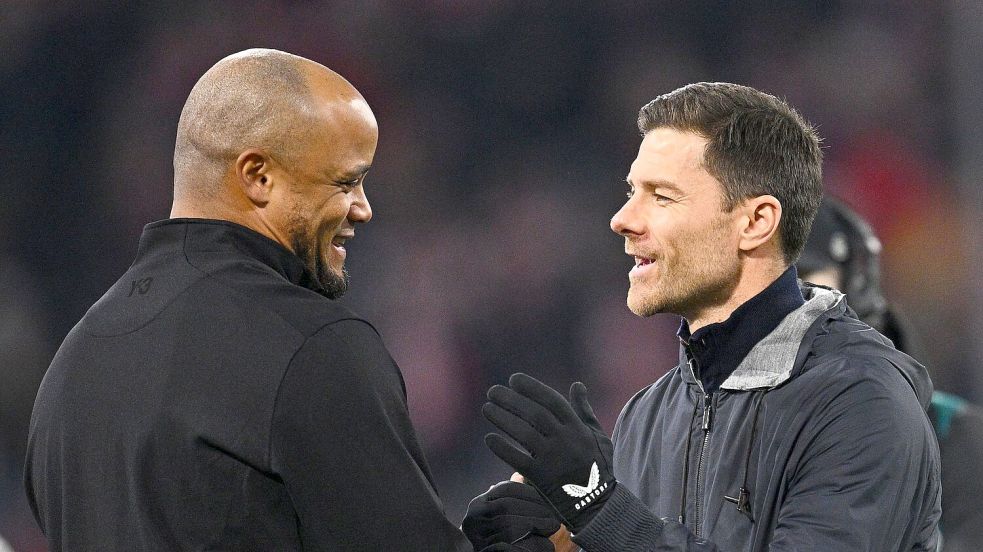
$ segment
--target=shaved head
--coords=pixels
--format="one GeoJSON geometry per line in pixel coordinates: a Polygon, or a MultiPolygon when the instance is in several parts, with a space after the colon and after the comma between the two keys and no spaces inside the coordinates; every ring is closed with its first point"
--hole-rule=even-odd
{"type": "Polygon", "coordinates": [[[204,218],[230,221],[259,232],[297,254],[330,297],[340,295],[348,285],[344,270],[345,242],[354,236],[354,224],[371,219],[371,210],[363,188],[364,177],[372,163],[378,139],[378,127],[371,109],[356,89],[341,76],[316,62],[285,52],[266,49],[251,49],[228,56],[211,67],[194,86],[180,115],[174,153],[174,200],[171,218],[204,218]]]}
{"type": "Polygon", "coordinates": [[[249,49],[229,56],[219,61],[202,76],[191,91],[180,116],[174,154],[175,196],[189,195],[198,201],[214,194],[217,183],[241,152],[249,148],[261,148],[283,163],[295,162],[299,150],[309,139],[312,130],[310,120],[315,108],[311,80],[332,80],[340,92],[358,96],[358,92],[340,75],[313,61],[285,52],[269,49],[249,49]]]}

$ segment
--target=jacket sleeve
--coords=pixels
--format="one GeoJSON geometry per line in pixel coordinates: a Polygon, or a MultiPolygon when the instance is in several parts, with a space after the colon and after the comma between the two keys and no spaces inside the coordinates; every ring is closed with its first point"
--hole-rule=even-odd
{"type": "Polygon", "coordinates": [[[279,389],[272,423],[270,459],[275,474],[283,480],[299,520],[299,530],[305,550],[350,550],[354,551],[403,550],[473,551],[466,538],[446,517],[408,415],[401,375],[375,330],[362,320],[346,320],[330,324],[308,339],[292,360],[279,389]]]}
{"type": "MultiPolygon", "coordinates": [[[[823,390],[823,406],[814,410],[808,428],[798,439],[803,443],[797,466],[779,510],[778,521],[767,547],[772,552],[826,550],[877,551],[899,549],[902,542],[914,543],[912,550],[935,551],[939,543],[937,524],[940,513],[939,453],[929,424],[911,390],[898,381],[865,378],[838,386],[840,391],[823,390]],[[910,524],[908,520],[925,520],[918,526],[910,524]]],[[[727,543],[714,543],[698,539],[682,524],[656,518],[637,497],[619,486],[600,512],[573,540],[588,552],[624,551],[628,552],[675,551],[697,552],[727,550],[727,543]]],[[[875,364],[869,370],[885,370],[875,364]]]]}
{"type": "Polygon", "coordinates": [[[914,550],[934,550],[938,543],[937,525],[941,511],[941,492],[939,451],[930,424],[910,388],[902,382],[893,367],[879,362],[869,362],[857,368],[868,376],[844,385],[834,373],[828,380],[829,389],[839,389],[822,409],[814,411],[812,422],[799,438],[806,444],[779,512],[778,523],[771,542],[771,550],[840,550],[875,551],[900,549],[904,542],[914,550]],[[911,520],[923,520],[919,526],[911,520]]]}

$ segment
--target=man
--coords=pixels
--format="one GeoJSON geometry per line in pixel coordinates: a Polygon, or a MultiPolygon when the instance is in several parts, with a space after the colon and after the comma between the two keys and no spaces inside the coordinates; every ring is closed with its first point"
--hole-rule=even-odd
{"type": "Polygon", "coordinates": [[[363,187],[379,138],[376,121],[366,101],[343,77],[312,61],[274,50],[248,50],[223,59],[203,75],[189,95],[178,126],[174,159],[174,200],[170,219],[146,226],[133,265],[67,336],[43,380],[33,412],[25,477],[28,497],[52,550],[154,551],[197,550],[473,550],[462,532],[445,518],[429,469],[409,419],[402,376],[372,325],[332,300],[347,289],[346,245],[355,235],[355,225],[370,221],[372,212],[363,187]]]}
{"type": "Polygon", "coordinates": [[[527,375],[515,374],[507,386],[493,386],[483,413],[520,447],[493,433],[485,438],[491,450],[535,486],[584,551],[719,550],[749,551],[828,550],[875,551],[936,549],[940,498],[938,449],[925,411],[932,387],[924,368],[849,314],[842,293],[798,284],[794,267],[821,199],[821,153],[818,137],[797,113],[780,100],[747,87],[720,83],[696,83],[659,97],[640,110],[639,126],[644,138],[628,176],[629,199],[610,222],[635,262],[629,274],[628,306],[641,317],[667,311],[682,315],[680,365],[629,400],[609,440],[592,414],[582,384],[572,385],[569,400],[527,375]]]}
{"type": "MultiPolygon", "coordinates": [[[[922,358],[922,348],[904,320],[884,297],[881,287],[880,268],[881,243],[867,222],[841,202],[826,197],[821,205],[797,268],[803,280],[836,288],[843,291],[859,318],[890,339],[896,348],[918,358],[922,358]]],[[[928,409],[939,443],[943,486],[941,526],[946,552],[978,550],[983,537],[983,510],[978,505],[978,498],[983,492],[983,481],[976,475],[983,458],[983,410],[954,394],[935,391],[928,409]]]]}

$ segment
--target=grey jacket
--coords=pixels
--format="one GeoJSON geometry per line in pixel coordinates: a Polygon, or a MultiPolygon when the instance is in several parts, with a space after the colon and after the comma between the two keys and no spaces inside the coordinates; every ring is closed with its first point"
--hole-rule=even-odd
{"type": "Polygon", "coordinates": [[[892,347],[891,342],[852,316],[840,292],[809,286],[802,288],[806,303],[791,313],[753,349],[717,392],[707,395],[682,354],[679,366],[631,399],[620,416],[614,432],[614,471],[619,484],[603,510],[573,539],[587,551],[885,551],[936,550],[941,493],[938,445],[925,411],[933,391],[930,380],[923,366],[892,347]]]}

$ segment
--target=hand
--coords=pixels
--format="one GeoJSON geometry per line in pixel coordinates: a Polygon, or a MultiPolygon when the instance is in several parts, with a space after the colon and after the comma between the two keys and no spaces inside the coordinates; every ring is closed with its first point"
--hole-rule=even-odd
{"type": "Polygon", "coordinates": [[[561,526],[560,530],[553,534],[550,538],[550,542],[553,544],[555,552],[576,552],[580,548],[572,541],[570,532],[567,530],[565,526],[561,526]]]}
{"type": "MultiPolygon", "coordinates": [[[[569,531],[566,527],[561,525],[558,531],[551,535],[549,539],[554,548],[554,552],[575,552],[580,549],[571,539],[571,535],[569,531]]],[[[516,471],[509,480],[521,483],[526,483],[525,478],[516,471]]]]}
{"type": "Polygon", "coordinates": [[[583,528],[603,505],[616,484],[612,471],[613,445],[600,426],[586,398],[586,387],[578,382],[571,385],[569,401],[553,389],[526,374],[517,373],[510,378],[508,387],[497,385],[488,391],[489,402],[481,410],[487,419],[526,449],[520,449],[495,432],[487,435],[484,440],[493,453],[521,473],[538,489],[559,515],[561,520],[574,533],[583,528]]]}
{"type": "Polygon", "coordinates": [[[545,502],[536,489],[526,484],[515,482],[502,482],[493,486],[485,493],[473,499],[469,505],[467,514],[462,524],[462,529],[476,550],[483,551],[498,543],[513,544],[518,548],[501,548],[501,550],[545,550],[552,551],[553,547],[547,538],[561,527],[551,507],[545,502]]]}

